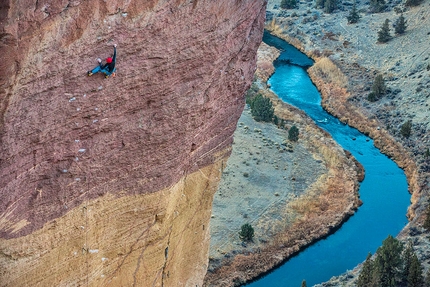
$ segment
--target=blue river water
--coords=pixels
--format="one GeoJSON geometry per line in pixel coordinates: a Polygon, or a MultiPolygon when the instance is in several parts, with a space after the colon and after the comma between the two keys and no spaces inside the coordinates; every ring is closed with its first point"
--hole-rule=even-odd
{"type": "Polygon", "coordinates": [[[299,287],[304,279],[309,286],[327,281],[333,276],[339,275],[363,262],[369,252],[374,253],[388,235],[397,235],[407,222],[406,214],[410,199],[405,173],[391,160],[374,147],[372,140],[355,129],[344,124],[323,110],[320,104],[320,94],[309,78],[304,67],[312,66],[312,60],[284,41],[265,32],[263,40],[266,44],[274,46],[283,52],[275,63],[276,71],[268,81],[273,92],[277,94],[280,99],[303,110],[322,128],[329,132],[336,141],[345,149],[351,152],[356,159],[362,164],[365,170],[365,180],[360,184],[359,194],[363,204],[354,215],[333,234],[315,243],[270,272],[252,283],[245,285],[249,287],[286,287],[299,287]]]}

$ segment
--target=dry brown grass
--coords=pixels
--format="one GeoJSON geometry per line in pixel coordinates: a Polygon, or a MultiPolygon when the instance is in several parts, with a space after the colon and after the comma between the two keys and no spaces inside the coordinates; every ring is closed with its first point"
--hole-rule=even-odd
{"type": "Polygon", "coordinates": [[[286,41],[298,49],[302,51],[304,51],[304,49],[303,44],[299,40],[284,33],[286,31],[288,31],[288,25],[284,24],[281,24],[277,23],[276,19],[274,17],[270,23],[266,25],[265,29],[269,31],[270,31],[270,33],[286,41]]]}
{"type": "Polygon", "coordinates": [[[343,73],[330,59],[326,57],[323,57],[318,60],[317,61],[310,69],[312,69],[318,77],[320,77],[326,81],[334,84],[340,87],[345,88],[348,86],[348,79],[343,73]]]}

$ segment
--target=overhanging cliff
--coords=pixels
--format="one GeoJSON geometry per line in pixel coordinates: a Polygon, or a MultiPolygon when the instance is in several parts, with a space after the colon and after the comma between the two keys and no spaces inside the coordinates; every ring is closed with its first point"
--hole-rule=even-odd
{"type": "Polygon", "coordinates": [[[124,286],[162,285],[177,286],[201,282],[207,262],[208,235],[207,226],[210,217],[211,195],[216,187],[222,162],[228,155],[233,133],[244,104],[244,92],[249,87],[255,70],[256,52],[262,36],[266,1],[213,1],[26,1],[8,1],[0,6],[0,47],[2,55],[0,74],[0,263],[2,286],[38,286],[77,284],[124,286]],[[113,43],[118,44],[117,77],[106,79],[99,73],[87,78],[86,72],[97,64],[95,58],[111,56],[113,43]],[[185,273],[181,266],[194,260],[195,264],[185,273]],[[193,250],[188,244],[202,244],[193,250]],[[158,262],[151,266],[151,258],[158,262]]]}

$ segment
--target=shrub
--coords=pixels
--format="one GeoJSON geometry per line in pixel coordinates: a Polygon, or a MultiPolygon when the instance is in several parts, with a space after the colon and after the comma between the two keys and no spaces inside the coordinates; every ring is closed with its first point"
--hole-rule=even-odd
{"type": "Polygon", "coordinates": [[[408,138],[410,137],[412,128],[412,122],[413,121],[409,120],[402,124],[400,131],[400,133],[403,137],[408,138]]]}
{"type": "Polygon", "coordinates": [[[293,125],[289,130],[288,134],[288,138],[290,141],[294,141],[294,142],[298,141],[299,135],[299,131],[297,127],[293,125]]]}
{"type": "Polygon", "coordinates": [[[252,226],[250,224],[246,223],[241,226],[241,231],[239,232],[239,236],[241,240],[251,242],[249,241],[253,241],[254,235],[254,230],[252,226]]]}
{"type": "Polygon", "coordinates": [[[260,94],[257,94],[251,101],[251,113],[255,120],[258,121],[263,121],[268,122],[272,121],[272,120],[274,113],[274,109],[270,100],[270,99],[265,97],[260,94]]]}

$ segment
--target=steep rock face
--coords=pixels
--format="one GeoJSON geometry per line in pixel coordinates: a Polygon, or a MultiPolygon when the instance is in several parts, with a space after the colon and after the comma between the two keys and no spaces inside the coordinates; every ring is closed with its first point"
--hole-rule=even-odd
{"type": "MultiPolygon", "coordinates": [[[[157,246],[152,252],[155,258],[168,258],[165,242],[138,236],[156,226],[157,216],[170,206],[176,206],[178,197],[159,195],[155,207],[147,199],[166,190],[170,192],[181,182],[207,201],[202,210],[186,207],[173,209],[170,219],[183,213],[186,218],[199,218],[198,231],[208,224],[211,199],[205,197],[214,189],[212,181],[217,182],[220,162],[228,155],[233,133],[244,103],[243,93],[250,84],[255,68],[255,54],[262,35],[266,0],[224,1],[64,1],[27,0],[18,2],[8,0],[0,6],[0,47],[2,55],[0,74],[0,246],[1,283],[7,286],[32,285],[39,281],[20,281],[42,271],[56,276],[49,284],[66,284],[85,275],[88,284],[96,284],[91,274],[102,264],[106,265],[131,252],[141,252],[131,264],[117,264],[117,270],[110,273],[110,278],[127,278],[137,286],[147,285],[142,278],[167,278],[174,275],[164,273],[165,267],[150,269],[151,275],[141,275],[135,267],[145,260],[145,246],[157,246]],[[104,79],[100,73],[87,78],[86,72],[95,66],[97,57],[104,58],[112,54],[112,43],[118,43],[117,78],[104,79]],[[98,242],[98,250],[112,251],[110,258],[90,265],[88,259],[91,240],[98,242]],[[101,236],[109,225],[118,227],[106,233],[116,241],[135,242],[124,246],[125,252],[113,252],[101,236]],[[76,269],[69,259],[76,253],[83,254],[78,261],[82,266],[76,269]],[[102,206],[93,210],[92,221],[82,216],[91,205],[102,206]],[[191,176],[203,187],[194,189],[186,180],[191,176]],[[137,213],[136,200],[147,209],[144,216],[137,213]],[[61,249],[65,241],[75,246],[75,251],[61,249]],[[20,263],[31,261],[32,271],[22,269],[20,263]],[[72,230],[92,230],[77,236],[72,230]],[[130,223],[126,232],[114,231],[130,223]],[[205,167],[211,170],[210,176],[200,170],[205,167]],[[124,203],[116,205],[109,205],[120,200],[124,203]]],[[[195,255],[201,270],[205,264],[208,240],[205,234],[201,250],[183,249],[182,258],[195,255]]],[[[163,220],[163,230],[176,230],[174,220],[163,220]]],[[[177,246],[196,242],[191,238],[184,238],[177,246]]],[[[185,274],[180,282],[185,285],[189,283],[185,274]]],[[[179,263],[175,272],[180,273],[179,263]]]]}

